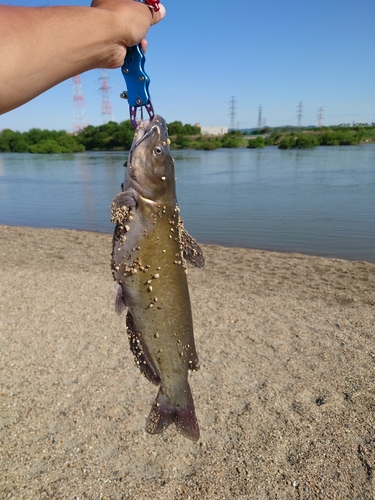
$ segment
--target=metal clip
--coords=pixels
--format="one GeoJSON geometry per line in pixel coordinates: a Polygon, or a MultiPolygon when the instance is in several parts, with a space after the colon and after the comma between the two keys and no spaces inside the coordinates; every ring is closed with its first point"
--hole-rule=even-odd
{"type": "MultiPolygon", "coordinates": [[[[132,47],[128,47],[123,66],[122,65],[121,70],[125,80],[127,91],[122,93],[119,97],[127,98],[129,105],[131,122],[134,128],[137,128],[137,108],[141,108],[141,119],[143,119],[143,107],[145,107],[151,121],[154,116],[154,112],[149,93],[149,87],[150,79],[144,69],[145,57],[140,44],[132,47]]],[[[159,4],[159,0],[134,0],[146,4],[151,10],[156,11],[160,9],[159,4]]]]}
{"type": "MultiPolygon", "coordinates": [[[[137,112],[137,108],[141,108],[141,114],[143,114],[143,107],[145,107],[151,120],[154,118],[154,112],[149,93],[149,87],[150,79],[144,70],[145,57],[140,44],[135,46],[127,48],[127,53],[121,70],[124,77],[127,89],[127,97],[129,105],[131,122],[134,128],[138,127],[136,118],[137,112]]],[[[125,98],[125,92],[121,95],[125,98]]]]}

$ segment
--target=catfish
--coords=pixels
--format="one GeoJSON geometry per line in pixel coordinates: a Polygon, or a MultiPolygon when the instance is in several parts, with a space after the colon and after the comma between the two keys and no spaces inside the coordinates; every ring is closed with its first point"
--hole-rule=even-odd
{"type": "Polygon", "coordinates": [[[142,120],[138,124],[127,162],[125,177],[121,192],[113,200],[111,206],[111,220],[115,225],[111,265],[117,287],[114,310],[119,314],[126,310],[126,323],[130,346],[138,366],[145,377],[160,388],[146,423],[146,431],[151,434],[159,434],[174,422],[179,433],[196,442],[199,438],[199,428],[188,378],[189,370],[198,370],[199,366],[193,332],[193,324],[187,276],[186,260],[199,268],[204,265],[203,253],[197,242],[184,228],[177,202],[174,161],[171,155],[167,127],[164,119],[157,114],[152,121],[142,120]]]}

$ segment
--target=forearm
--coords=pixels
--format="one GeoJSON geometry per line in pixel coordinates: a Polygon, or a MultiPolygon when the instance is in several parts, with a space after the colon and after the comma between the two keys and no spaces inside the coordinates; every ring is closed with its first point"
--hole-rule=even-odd
{"type": "Polygon", "coordinates": [[[125,56],[126,47],[139,42],[145,35],[151,23],[151,15],[147,7],[137,2],[124,1],[120,5],[120,12],[112,11],[105,8],[75,7],[53,7],[37,8],[0,6],[1,31],[0,36],[0,113],[4,113],[28,101],[48,89],[66,79],[91,69],[102,67],[112,68],[120,66],[125,56]]]}

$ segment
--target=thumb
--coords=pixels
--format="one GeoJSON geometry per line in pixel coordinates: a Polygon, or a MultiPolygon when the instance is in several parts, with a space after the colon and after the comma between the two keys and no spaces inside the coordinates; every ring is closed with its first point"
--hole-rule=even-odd
{"type": "Polygon", "coordinates": [[[159,9],[157,12],[153,11],[152,14],[152,20],[151,25],[153,25],[157,23],[162,20],[165,16],[166,14],[166,10],[163,4],[159,4],[159,9]]]}

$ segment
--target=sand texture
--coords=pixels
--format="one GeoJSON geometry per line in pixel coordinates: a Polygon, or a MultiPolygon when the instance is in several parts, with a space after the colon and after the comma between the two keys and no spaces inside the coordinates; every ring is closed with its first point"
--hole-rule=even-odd
{"type": "Polygon", "coordinates": [[[129,350],[124,317],[114,313],[114,283],[110,272],[111,235],[62,230],[38,229],[0,226],[1,291],[0,296],[0,499],[95,499],[173,500],[178,499],[375,499],[375,264],[254,250],[205,246],[206,268],[188,268],[197,347],[201,370],[189,376],[202,436],[196,444],[180,436],[173,425],[159,437],[145,434],[145,421],[158,390],[141,375],[129,350]]]}

